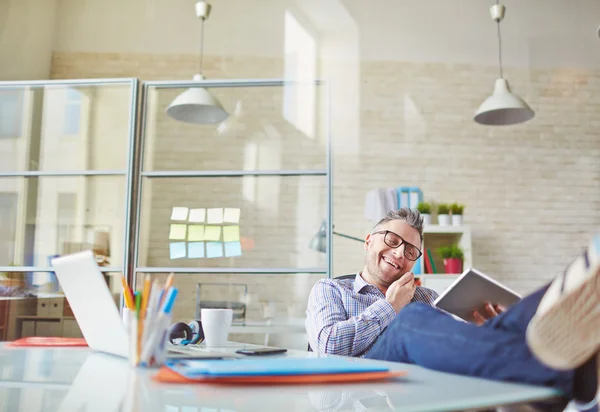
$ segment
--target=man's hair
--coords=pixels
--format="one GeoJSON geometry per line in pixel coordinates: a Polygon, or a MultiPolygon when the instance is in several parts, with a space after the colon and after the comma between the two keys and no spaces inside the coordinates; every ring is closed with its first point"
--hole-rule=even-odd
{"type": "Polygon", "coordinates": [[[420,236],[421,244],[423,241],[423,218],[417,209],[412,209],[404,207],[399,209],[388,212],[385,217],[384,217],[374,226],[373,230],[377,229],[381,225],[387,222],[394,220],[401,220],[405,222],[413,228],[417,230],[420,236]]]}

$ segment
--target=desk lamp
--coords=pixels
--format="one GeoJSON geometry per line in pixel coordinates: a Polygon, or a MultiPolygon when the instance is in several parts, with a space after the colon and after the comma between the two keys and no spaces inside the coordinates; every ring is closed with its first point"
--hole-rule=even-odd
{"type": "MultiPolygon", "coordinates": [[[[318,232],[314,235],[309,244],[309,247],[313,250],[320,252],[325,253],[327,249],[327,231],[326,220],[323,220],[318,232]]],[[[333,234],[342,237],[360,242],[364,242],[364,239],[359,238],[333,231],[333,234]]]]}

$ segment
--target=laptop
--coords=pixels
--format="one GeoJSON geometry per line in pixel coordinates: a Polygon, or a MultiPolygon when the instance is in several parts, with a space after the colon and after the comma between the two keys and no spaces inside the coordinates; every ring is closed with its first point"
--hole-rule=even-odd
{"type": "MultiPolygon", "coordinates": [[[[89,347],[97,351],[128,358],[128,335],[120,313],[101,271],[96,262],[92,251],[88,250],[52,259],[52,265],[62,290],[73,312],[74,316],[89,347]]],[[[234,358],[241,357],[235,353],[221,352],[197,347],[169,345],[167,358],[190,358],[213,359],[234,358]]]]}

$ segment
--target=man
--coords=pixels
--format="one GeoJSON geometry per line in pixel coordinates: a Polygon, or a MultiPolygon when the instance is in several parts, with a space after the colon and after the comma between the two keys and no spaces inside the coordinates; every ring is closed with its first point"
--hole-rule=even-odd
{"type": "MultiPolygon", "coordinates": [[[[311,347],[315,352],[351,356],[363,356],[400,310],[411,302],[421,302],[431,306],[437,297],[436,291],[415,285],[414,276],[410,271],[421,254],[421,248],[423,237],[423,221],[418,211],[406,207],[390,213],[378,222],[371,234],[367,235],[364,246],[366,255],[364,269],[351,280],[337,280],[323,279],[316,283],[309,297],[306,326],[311,347]]],[[[489,305],[487,317],[494,316],[504,308],[489,305]]],[[[482,323],[486,318],[478,312],[474,314],[482,323]]]]}
{"type": "Polygon", "coordinates": [[[398,315],[383,310],[373,311],[368,307],[358,316],[348,311],[348,321],[340,320],[350,299],[340,288],[331,287],[329,282],[318,282],[311,293],[307,310],[307,331],[311,346],[321,353],[340,353],[339,347],[349,348],[348,354],[364,356],[368,358],[411,363],[441,371],[493,379],[548,386],[560,389],[569,399],[578,395],[593,404],[597,388],[596,355],[600,348],[600,234],[595,237],[583,254],[574,261],[564,273],[547,286],[526,297],[506,311],[479,325],[459,321],[426,303],[411,302],[414,289],[411,274],[398,277],[398,272],[407,269],[401,257],[420,241],[419,231],[405,219],[404,225],[397,225],[396,219],[379,224],[365,242],[367,254],[365,269],[356,279],[357,284],[363,279],[376,285],[385,297],[377,302],[377,310],[389,304],[398,315]],[[391,230],[393,224],[402,242],[391,246],[376,237],[391,230]],[[329,300],[329,309],[323,295],[329,300]],[[353,336],[351,325],[355,325],[353,336]],[[362,337],[358,342],[355,335],[362,337]],[[367,337],[368,332],[375,336],[367,337]]]}

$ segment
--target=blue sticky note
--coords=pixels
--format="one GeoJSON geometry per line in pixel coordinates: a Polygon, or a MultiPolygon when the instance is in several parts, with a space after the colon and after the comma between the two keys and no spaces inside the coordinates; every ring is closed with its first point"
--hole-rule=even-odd
{"type": "Polygon", "coordinates": [[[238,240],[237,242],[226,242],[224,243],[225,247],[225,256],[230,257],[241,256],[242,254],[241,248],[241,244],[238,240]]]}
{"type": "Polygon", "coordinates": [[[186,243],[184,242],[172,242],[174,243],[170,243],[170,259],[186,258],[186,243]]]}
{"type": "Polygon", "coordinates": [[[188,257],[191,258],[203,258],[205,257],[204,250],[204,242],[192,242],[188,243],[188,257]]]}
{"type": "Polygon", "coordinates": [[[206,242],[206,254],[207,258],[211,258],[222,257],[223,255],[223,243],[221,242],[206,242]]]}

